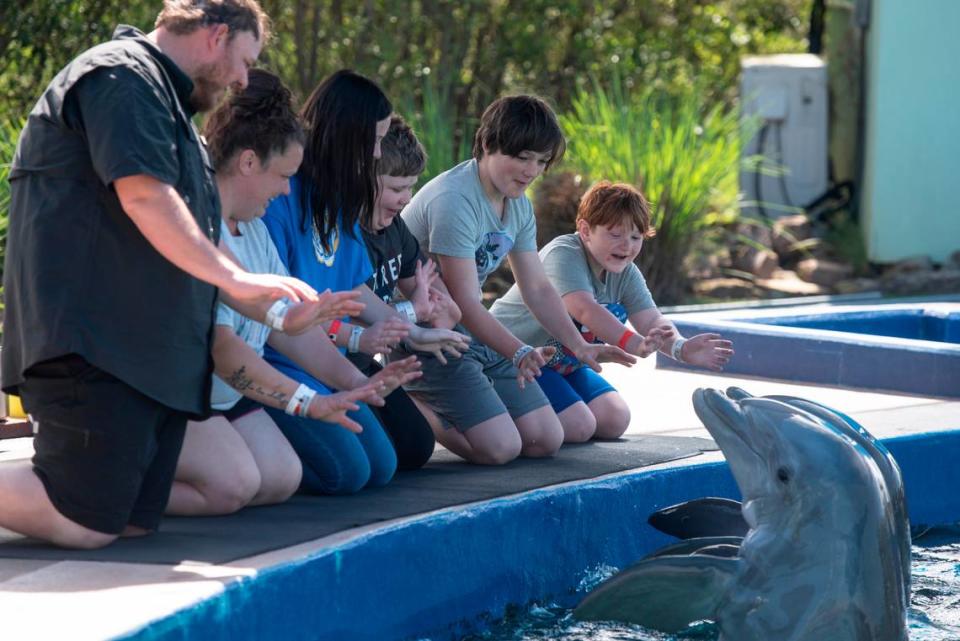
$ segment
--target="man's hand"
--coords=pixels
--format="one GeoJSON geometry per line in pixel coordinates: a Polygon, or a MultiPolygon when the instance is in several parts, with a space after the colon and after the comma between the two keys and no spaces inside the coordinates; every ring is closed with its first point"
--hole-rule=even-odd
{"type": "Polygon", "coordinates": [[[574,356],[581,362],[597,372],[602,370],[600,362],[612,362],[627,366],[630,366],[636,362],[636,358],[618,347],[604,344],[586,344],[574,352],[574,356]]]}
{"type": "Polygon", "coordinates": [[[318,295],[312,287],[296,278],[271,274],[250,273],[243,271],[237,271],[232,276],[229,283],[223,286],[224,290],[233,298],[240,302],[259,303],[266,301],[271,301],[286,297],[295,302],[306,301],[318,301],[318,295]]]}
{"type": "Polygon", "coordinates": [[[682,346],[680,353],[682,362],[702,367],[714,371],[721,371],[728,362],[734,353],[731,340],[723,339],[720,334],[710,333],[703,333],[695,336],[687,340],[682,346]]]}
{"type": "MultiPolygon", "coordinates": [[[[414,355],[403,359],[392,361],[380,371],[369,378],[370,382],[382,386],[378,392],[381,398],[385,398],[397,388],[422,376],[421,365],[414,355]]],[[[383,405],[382,399],[378,405],[383,405]]]]}
{"type": "Polygon", "coordinates": [[[553,357],[556,352],[556,348],[549,346],[544,346],[536,348],[527,354],[519,363],[517,379],[520,389],[524,389],[526,384],[534,381],[536,377],[540,376],[542,367],[553,357]]]}
{"type": "Polygon", "coordinates": [[[434,328],[425,328],[417,326],[410,326],[410,333],[406,340],[407,345],[411,350],[432,353],[442,365],[447,365],[445,354],[459,359],[469,348],[470,337],[451,330],[434,328]]]}
{"type": "Polygon", "coordinates": [[[354,433],[362,433],[362,426],[348,417],[346,412],[359,410],[358,402],[372,403],[380,400],[383,383],[372,381],[353,390],[340,392],[328,395],[317,394],[313,397],[308,410],[308,418],[337,424],[354,433]]]}
{"type": "Polygon", "coordinates": [[[356,300],[360,295],[359,291],[352,290],[332,292],[328,289],[318,295],[317,301],[307,301],[292,305],[287,311],[283,321],[283,332],[289,335],[298,335],[318,324],[345,316],[356,316],[364,309],[365,305],[356,300]]]}
{"type": "Polygon", "coordinates": [[[404,339],[409,333],[410,324],[398,318],[383,319],[366,328],[360,336],[359,351],[372,356],[381,353],[388,353],[404,339]]]}

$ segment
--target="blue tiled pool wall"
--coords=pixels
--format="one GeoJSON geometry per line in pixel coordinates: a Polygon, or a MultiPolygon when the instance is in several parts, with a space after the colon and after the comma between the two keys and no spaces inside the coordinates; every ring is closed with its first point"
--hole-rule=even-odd
{"type": "MultiPolygon", "coordinates": [[[[664,506],[705,495],[737,497],[737,491],[725,462],[634,473],[617,477],[531,492],[517,497],[500,499],[394,526],[228,586],[223,594],[151,625],[127,638],[146,639],[293,639],[328,640],[453,639],[501,616],[507,606],[545,599],[571,605],[580,598],[575,589],[585,574],[603,564],[622,568],[670,540],[645,524],[649,513],[664,506]]],[[[913,524],[940,524],[960,521],[960,431],[897,438],[885,441],[903,471],[913,524]]]]}
{"type": "Polygon", "coordinates": [[[960,313],[938,314],[922,309],[899,309],[895,310],[873,310],[861,312],[849,312],[737,319],[746,322],[777,326],[785,326],[846,332],[909,339],[914,339],[959,344],[960,340],[960,313]]]}

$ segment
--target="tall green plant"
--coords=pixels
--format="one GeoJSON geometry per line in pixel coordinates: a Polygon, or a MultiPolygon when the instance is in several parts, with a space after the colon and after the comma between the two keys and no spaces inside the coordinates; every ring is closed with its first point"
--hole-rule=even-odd
{"type": "Polygon", "coordinates": [[[756,122],[740,122],[737,110],[722,105],[706,108],[699,92],[692,90],[670,97],[651,87],[630,95],[615,78],[607,88],[594,81],[591,88],[580,90],[574,98],[571,110],[559,118],[569,141],[565,164],[592,180],[604,179],[631,183],[639,187],[651,202],[656,237],[646,244],[638,261],[655,297],[662,303],[675,303],[681,299],[689,283],[683,268],[687,256],[696,251],[703,232],[721,216],[728,217],[736,210],[741,144],[756,132],[756,122]]]}
{"type": "Polygon", "coordinates": [[[457,120],[454,106],[444,101],[442,93],[428,75],[423,78],[419,93],[410,92],[398,101],[403,115],[413,127],[418,138],[426,149],[428,157],[427,166],[420,179],[421,185],[440,173],[471,156],[472,132],[472,119],[457,120]]]}

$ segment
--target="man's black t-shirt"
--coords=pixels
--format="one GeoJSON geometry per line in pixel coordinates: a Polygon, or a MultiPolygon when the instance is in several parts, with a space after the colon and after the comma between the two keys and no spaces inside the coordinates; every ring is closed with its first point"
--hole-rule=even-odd
{"type": "Polygon", "coordinates": [[[15,391],[32,364],[74,353],[166,406],[196,414],[207,411],[212,367],[210,348],[216,289],[188,275],[159,254],[139,231],[120,204],[113,183],[124,176],[148,175],[177,189],[203,233],[215,243],[219,237],[220,202],[209,158],[193,122],[188,100],[194,86],[189,77],[138,30],[121,25],[111,41],[81,54],[54,78],[30,114],[12,164],[9,238],[5,275],[6,310],[2,372],[4,390],[15,391]]]}

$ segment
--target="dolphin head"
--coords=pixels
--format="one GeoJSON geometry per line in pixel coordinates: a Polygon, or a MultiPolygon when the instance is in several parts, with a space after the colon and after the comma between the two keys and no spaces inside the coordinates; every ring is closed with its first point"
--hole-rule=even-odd
{"type": "MultiPolygon", "coordinates": [[[[693,403],[696,412],[723,452],[743,497],[744,516],[752,530],[765,524],[781,528],[792,524],[808,526],[826,521],[827,511],[859,510],[860,493],[844,491],[851,485],[885,485],[883,477],[867,451],[841,431],[798,408],[779,401],[760,397],[732,398],[717,390],[705,389],[695,391],[693,403]]],[[[851,518],[833,520],[832,528],[844,523],[853,523],[851,518]]]]}

